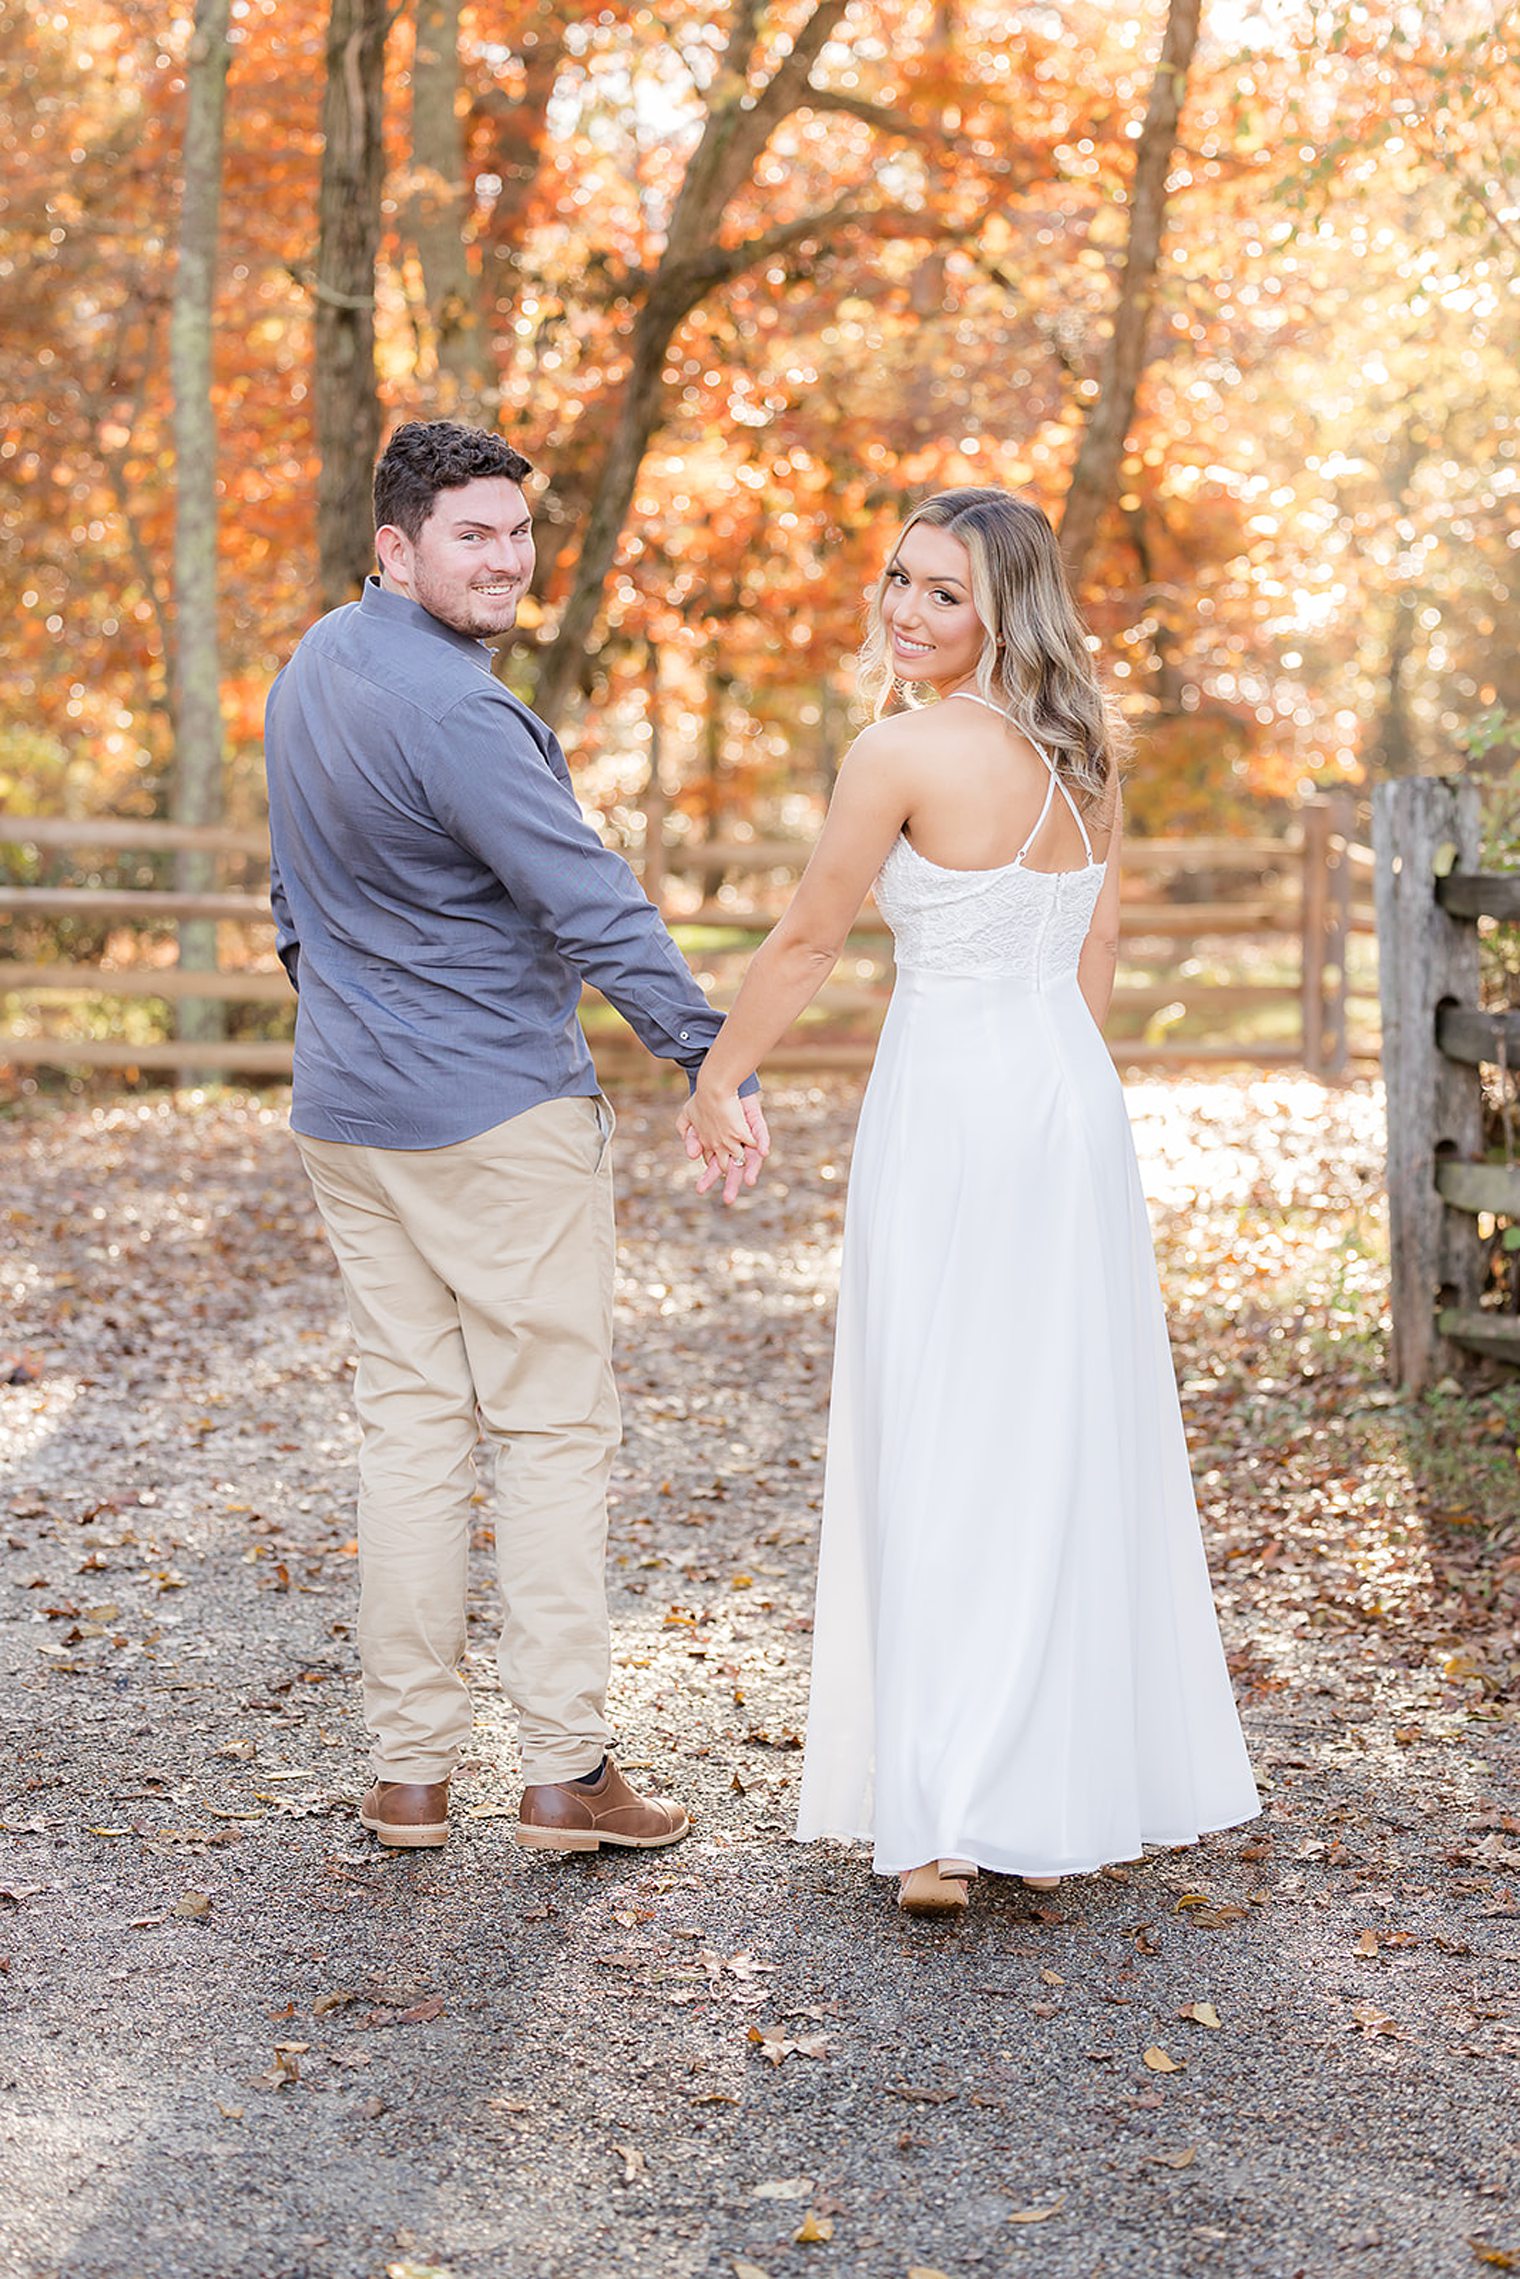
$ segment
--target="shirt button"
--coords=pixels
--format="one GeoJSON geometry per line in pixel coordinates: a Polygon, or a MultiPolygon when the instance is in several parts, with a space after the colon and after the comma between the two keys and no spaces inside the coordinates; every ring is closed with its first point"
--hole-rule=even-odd
{"type": "Polygon", "coordinates": [[[690,1041],[690,1032],[684,1029],[679,1032],[678,1041],[685,1042],[690,1041]]]}

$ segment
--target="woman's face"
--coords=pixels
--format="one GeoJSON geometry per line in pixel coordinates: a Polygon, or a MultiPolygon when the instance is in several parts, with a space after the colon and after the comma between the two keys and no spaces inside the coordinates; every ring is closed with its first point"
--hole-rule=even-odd
{"type": "Polygon", "coordinates": [[[883,574],[881,608],[893,671],[902,681],[925,683],[941,691],[973,676],[987,638],[971,598],[971,565],[963,542],[938,527],[918,522],[908,530],[883,574]]]}

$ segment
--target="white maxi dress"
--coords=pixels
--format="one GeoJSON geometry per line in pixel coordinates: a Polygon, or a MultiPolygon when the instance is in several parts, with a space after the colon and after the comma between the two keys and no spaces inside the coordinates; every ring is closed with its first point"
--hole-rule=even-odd
{"type": "Polygon", "coordinates": [[[996,1872],[1058,1875],[1085,1871],[1249,1820],[1260,1809],[1218,1634],[1133,1139],[1116,1071],[1077,986],[1077,965],[1104,876],[1065,784],[1052,772],[1042,813],[1015,862],[989,871],[947,870],[899,839],[877,879],[877,902],[895,937],[897,980],[859,1122],[846,1214],[807,1735],[797,1837],[868,1840],[883,1874],[954,1856],[996,1872]],[[1089,858],[1082,869],[1045,873],[1026,863],[1058,790],[1073,808],[1089,858]]]}

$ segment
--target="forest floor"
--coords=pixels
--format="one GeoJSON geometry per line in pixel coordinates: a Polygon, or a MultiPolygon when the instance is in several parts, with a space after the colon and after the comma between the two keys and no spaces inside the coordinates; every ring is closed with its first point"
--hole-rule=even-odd
{"type": "Polygon", "coordinates": [[[11,1743],[0,1765],[0,2271],[9,2279],[776,2279],[1195,2274],[1418,2279],[1520,2265],[1520,1804],[1514,1695],[1520,1584],[1520,1392],[1393,1399],[1383,1382],[1379,1101],[1297,1080],[1207,1079],[1131,1087],[1222,1623],[1265,1808],[1250,1827],[1039,1893],[987,1877],[960,1925],[907,1923],[859,1853],[791,1844],[840,1229],[856,1087],[774,1092],[775,1170],[732,1216],[697,1202],[670,1142],[671,1100],[654,1090],[622,1099],[620,1364],[627,1428],[613,1515],[614,1713],[624,1764],[697,1811],[694,1836],[670,1854],[553,1860],[515,1850],[513,1750],[491,1659],[496,1608],[483,1500],[472,1627],[478,1731],[445,1852],[383,1856],[354,1823],[363,1758],[354,1687],[351,1360],[336,1281],[274,1097],[27,1106],[1,1121],[0,1676],[11,1743]]]}

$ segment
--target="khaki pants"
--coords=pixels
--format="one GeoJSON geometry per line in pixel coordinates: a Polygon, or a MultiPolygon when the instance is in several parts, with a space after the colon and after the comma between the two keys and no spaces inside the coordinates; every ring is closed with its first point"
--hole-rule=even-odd
{"type": "Polygon", "coordinates": [[[565,1781],[593,1770],[605,1749],[609,1640],[605,1582],[606,1482],[620,1427],[611,1363],[614,1256],[610,1110],[602,1100],[547,1101],[470,1140],[443,1149],[402,1151],[297,1138],[344,1283],[358,1349],[360,1645],[365,1716],[379,1778],[434,1783],[451,1774],[472,1727],[462,1675],[475,1448],[482,1431],[496,1444],[496,1555],[506,1617],[497,1655],[504,1688],[518,1714],[524,1784],[565,1781]]]}

